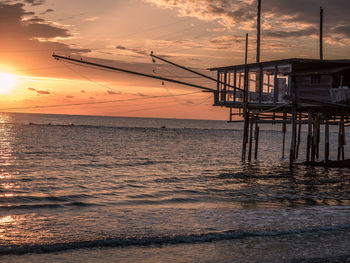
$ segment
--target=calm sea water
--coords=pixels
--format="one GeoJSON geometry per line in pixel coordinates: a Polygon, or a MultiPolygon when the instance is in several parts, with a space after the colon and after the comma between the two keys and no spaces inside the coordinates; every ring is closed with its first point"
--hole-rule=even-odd
{"type": "MultiPolygon", "coordinates": [[[[281,160],[281,148],[282,136],[279,126],[263,126],[260,136],[259,161],[245,164],[240,161],[242,131],[240,123],[230,124],[219,121],[205,121],[50,115],[20,114],[0,114],[0,262],[235,262],[317,262],[321,258],[337,262],[346,261],[350,254],[350,169],[308,168],[304,166],[296,166],[290,172],[287,160],[281,160]]],[[[332,158],[336,153],[337,131],[332,129],[331,138],[332,158]]],[[[301,147],[301,160],[306,149],[301,147]]],[[[350,156],[348,145],[345,154],[350,156]]]]}

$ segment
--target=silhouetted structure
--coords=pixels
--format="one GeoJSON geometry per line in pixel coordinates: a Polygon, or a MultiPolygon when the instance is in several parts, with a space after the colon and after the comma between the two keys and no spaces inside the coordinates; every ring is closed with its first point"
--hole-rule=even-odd
{"type": "Polygon", "coordinates": [[[282,132],[286,132],[286,124],[292,124],[292,138],[290,150],[290,163],[297,159],[300,142],[300,128],[303,123],[308,123],[309,129],[307,151],[307,163],[314,162],[319,159],[320,125],[325,125],[325,150],[324,159],[327,163],[329,156],[329,124],[339,125],[339,135],[338,160],[344,159],[345,132],[344,125],[350,123],[350,60],[325,60],[292,58],[288,59],[215,68],[210,70],[217,71],[218,83],[214,98],[214,106],[226,106],[231,109],[231,121],[234,114],[232,109],[239,109],[239,115],[243,116],[245,121],[244,128],[242,159],[246,160],[246,147],[249,141],[248,160],[252,159],[252,145],[253,127],[255,123],[255,158],[257,158],[259,128],[258,123],[283,123],[282,132]],[[297,124],[299,127],[297,132],[297,124]]]}

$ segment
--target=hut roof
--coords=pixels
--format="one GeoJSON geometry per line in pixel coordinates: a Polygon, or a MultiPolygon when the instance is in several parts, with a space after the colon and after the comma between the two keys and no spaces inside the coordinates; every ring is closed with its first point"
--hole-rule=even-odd
{"type": "Polygon", "coordinates": [[[270,61],[266,61],[258,63],[243,64],[220,67],[210,68],[211,71],[225,71],[236,70],[246,68],[251,68],[266,67],[286,64],[290,64],[293,66],[293,70],[300,71],[304,71],[308,69],[312,70],[312,68],[316,69],[333,68],[345,67],[350,66],[350,59],[334,60],[307,59],[303,58],[287,58],[289,59],[274,60],[270,61]]]}

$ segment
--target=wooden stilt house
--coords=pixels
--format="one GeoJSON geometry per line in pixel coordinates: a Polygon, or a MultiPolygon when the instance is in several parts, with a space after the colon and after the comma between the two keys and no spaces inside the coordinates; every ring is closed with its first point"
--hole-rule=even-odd
{"type": "Polygon", "coordinates": [[[249,141],[248,154],[248,161],[252,158],[253,131],[255,123],[255,158],[257,158],[259,131],[258,123],[282,123],[283,139],[282,156],[284,156],[284,145],[286,129],[286,124],[291,124],[292,136],[290,150],[290,162],[291,166],[298,157],[302,124],[308,124],[307,153],[307,163],[314,163],[319,159],[320,125],[325,124],[325,148],[324,161],[329,162],[329,124],[339,125],[338,148],[338,160],[344,160],[345,130],[344,126],[350,123],[350,60],[333,60],[301,59],[293,58],[273,61],[215,68],[210,69],[217,72],[217,89],[214,93],[214,105],[230,108],[230,119],[237,114],[233,109],[238,109],[238,114],[244,117],[245,124],[243,137],[242,160],[246,160],[247,145],[249,141]]]}

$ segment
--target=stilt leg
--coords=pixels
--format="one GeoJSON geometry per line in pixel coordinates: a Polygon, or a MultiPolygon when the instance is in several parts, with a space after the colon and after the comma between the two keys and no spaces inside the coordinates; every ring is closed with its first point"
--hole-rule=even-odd
{"type": "Polygon", "coordinates": [[[249,163],[251,161],[252,153],[252,149],[253,133],[253,116],[250,121],[250,129],[249,134],[250,132],[249,139],[249,144],[248,155],[248,159],[249,163]]]}
{"type": "Polygon", "coordinates": [[[290,150],[290,167],[291,169],[295,158],[295,154],[296,140],[296,130],[297,126],[296,124],[297,114],[295,106],[293,106],[292,111],[292,134],[290,150]]]}
{"type": "MultiPolygon", "coordinates": [[[[286,158],[285,157],[284,152],[285,154],[285,144],[286,128],[286,123],[283,123],[282,126],[283,139],[282,148],[282,159],[286,158]]],[[[283,120],[286,121],[286,113],[284,113],[283,116],[283,120]]]]}
{"type": "Polygon", "coordinates": [[[328,115],[325,123],[325,146],[324,155],[325,153],[324,159],[325,163],[328,163],[329,159],[329,124],[328,115]]]}
{"type": "Polygon", "coordinates": [[[302,122],[302,116],[300,112],[299,119],[298,134],[297,138],[299,139],[297,139],[296,154],[295,159],[298,159],[299,155],[299,151],[301,139],[301,129],[302,125],[301,120],[302,122]]]}
{"type": "Polygon", "coordinates": [[[307,144],[306,161],[308,165],[310,161],[310,157],[312,145],[312,113],[310,112],[308,112],[308,131],[307,140],[307,144]]]}
{"type": "Polygon", "coordinates": [[[257,122],[256,121],[255,132],[255,156],[254,156],[256,161],[258,154],[259,135],[259,129],[260,129],[257,122]]]}

